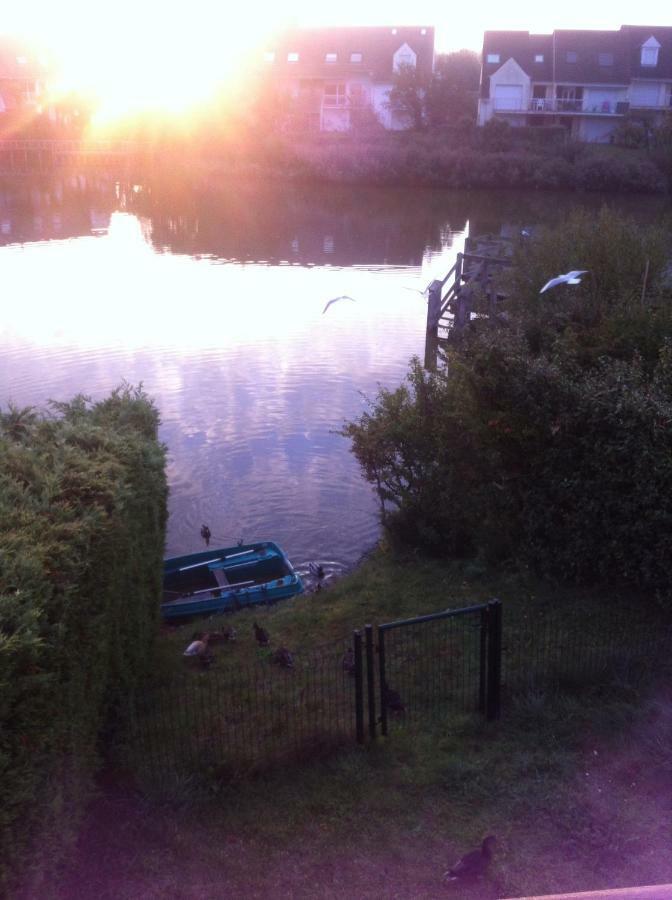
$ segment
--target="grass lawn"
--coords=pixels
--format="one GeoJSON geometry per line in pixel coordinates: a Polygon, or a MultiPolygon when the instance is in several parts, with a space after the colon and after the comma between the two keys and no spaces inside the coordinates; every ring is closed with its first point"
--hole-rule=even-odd
{"type": "MultiPolygon", "coordinates": [[[[671,825],[672,811],[672,693],[668,671],[651,680],[624,666],[603,686],[582,685],[560,695],[533,688],[508,699],[501,721],[489,724],[477,716],[457,715],[442,723],[412,730],[396,722],[389,737],[365,748],[353,747],[329,758],[269,770],[249,780],[217,781],[206,772],[173,776],[166,770],[144,781],[110,770],[82,830],[74,860],[60,880],[40,889],[39,897],[154,898],[261,897],[350,898],[500,897],[672,881],[671,825]],[[479,845],[486,833],[498,836],[497,852],[488,879],[469,885],[445,885],[441,874],[465,851],[479,845]]],[[[347,578],[325,590],[267,609],[241,612],[225,620],[239,631],[237,644],[218,647],[216,666],[264,652],[254,644],[251,623],[255,617],[269,631],[273,643],[296,650],[348,635],[354,627],[500,597],[507,615],[538,614],[561,602],[568,621],[578,622],[589,604],[602,604],[605,598],[538,583],[519,574],[489,573],[473,565],[459,567],[412,557],[400,560],[379,553],[347,578]]],[[[192,623],[162,636],[157,673],[167,679],[182,663],[181,652],[197,626],[192,623]]]]}

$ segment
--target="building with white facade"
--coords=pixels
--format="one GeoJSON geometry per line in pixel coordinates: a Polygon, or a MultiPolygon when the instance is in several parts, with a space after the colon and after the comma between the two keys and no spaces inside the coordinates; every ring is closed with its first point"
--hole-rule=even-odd
{"type": "Polygon", "coordinates": [[[263,63],[267,74],[276,90],[291,101],[293,125],[317,131],[347,131],[371,115],[387,129],[405,129],[410,124],[404,116],[390,109],[389,96],[395,71],[406,66],[415,69],[420,77],[429,80],[433,71],[434,55],[434,28],[428,26],[406,27],[369,27],[293,29],[280,35],[274,45],[265,49],[263,63]]]}
{"type": "Polygon", "coordinates": [[[617,31],[558,30],[548,35],[525,32],[487,31],[484,36],[481,83],[478,114],[479,126],[495,117],[516,125],[564,125],[575,140],[607,143],[619,122],[627,116],[636,116],[656,125],[666,112],[672,111],[672,26],[623,26],[617,31]]]}

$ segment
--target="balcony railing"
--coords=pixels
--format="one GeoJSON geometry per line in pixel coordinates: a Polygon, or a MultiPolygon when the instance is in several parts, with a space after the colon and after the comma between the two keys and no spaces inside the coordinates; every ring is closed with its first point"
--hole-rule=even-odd
{"type": "Polygon", "coordinates": [[[509,112],[563,113],[567,114],[576,113],[603,115],[624,115],[628,108],[628,104],[624,101],[592,101],[588,99],[539,98],[532,98],[527,104],[522,101],[503,99],[494,99],[494,110],[500,112],[509,112]]]}

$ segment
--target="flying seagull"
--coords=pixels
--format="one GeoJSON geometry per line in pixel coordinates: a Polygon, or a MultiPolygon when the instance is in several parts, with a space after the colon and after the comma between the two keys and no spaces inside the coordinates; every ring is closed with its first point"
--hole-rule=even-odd
{"type": "Polygon", "coordinates": [[[581,281],[581,276],[587,273],[589,270],[575,270],[556,277],[548,281],[542,288],[539,293],[543,293],[547,290],[563,283],[572,284],[579,284],[581,281]]]}
{"type": "Polygon", "coordinates": [[[328,301],[325,306],[322,312],[325,314],[330,305],[340,300],[345,299],[355,302],[354,298],[347,295],[341,295],[328,301]]]}

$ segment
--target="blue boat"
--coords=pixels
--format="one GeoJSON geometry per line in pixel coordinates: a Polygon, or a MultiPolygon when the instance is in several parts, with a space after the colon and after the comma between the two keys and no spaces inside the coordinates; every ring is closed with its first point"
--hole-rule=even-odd
{"type": "Polygon", "coordinates": [[[163,599],[160,609],[165,620],[188,616],[197,616],[236,610],[253,604],[274,602],[292,597],[304,591],[303,583],[283,551],[272,541],[226,548],[210,550],[164,560],[163,599]]]}

